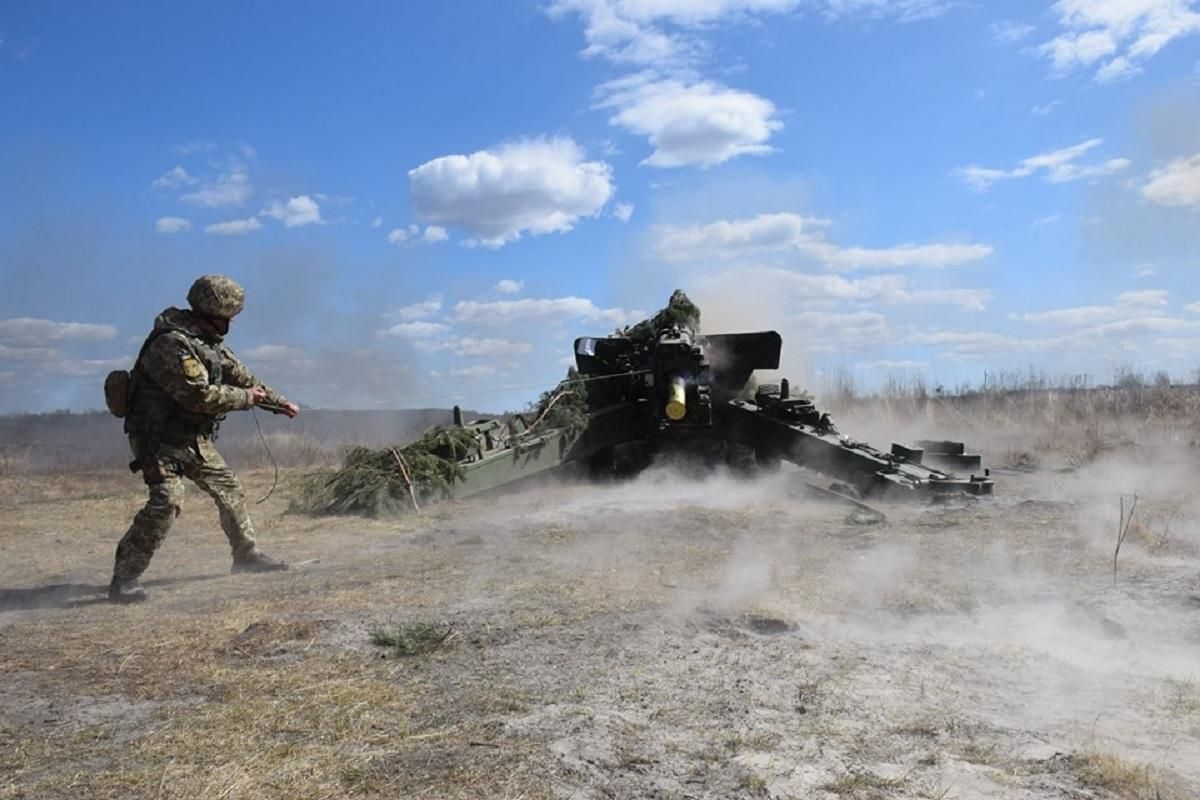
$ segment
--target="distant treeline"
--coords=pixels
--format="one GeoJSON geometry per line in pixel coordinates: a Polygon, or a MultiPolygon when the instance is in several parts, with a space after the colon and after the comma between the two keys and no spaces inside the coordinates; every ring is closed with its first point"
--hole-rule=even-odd
{"type": "Polygon", "coordinates": [[[1081,401],[1106,403],[1115,411],[1152,401],[1159,403],[1168,398],[1183,398],[1200,391],[1200,370],[1195,383],[1175,383],[1166,372],[1159,371],[1149,375],[1126,367],[1115,369],[1111,384],[1098,383],[1088,374],[1052,376],[1036,369],[985,372],[981,384],[962,384],[953,387],[931,382],[922,372],[900,370],[888,375],[878,387],[869,389],[859,386],[850,370],[840,369],[823,373],[813,387],[818,404],[836,412],[857,407],[900,402],[921,403],[931,400],[968,404],[984,401],[1011,402],[1022,397],[1031,397],[1035,400],[1054,400],[1069,396],[1081,401]]]}
{"type": "MultiPolygon", "coordinates": [[[[271,462],[255,424],[256,417],[272,453],[282,466],[303,466],[336,461],[344,446],[359,444],[373,448],[410,443],[432,426],[452,424],[451,410],[430,408],[403,410],[305,410],[292,421],[263,411],[233,413],[221,424],[216,445],[233,466],[262,466],[271,462]]],[[[78,471],[124,468],[131,458],[121,421],[104,412],[79,412],[60,411],[48,413],[0,415],[0,474],[18,472],[78,471]]],[[[463,411],[467,420],[490,416],[481,412],[463,411]]]]}

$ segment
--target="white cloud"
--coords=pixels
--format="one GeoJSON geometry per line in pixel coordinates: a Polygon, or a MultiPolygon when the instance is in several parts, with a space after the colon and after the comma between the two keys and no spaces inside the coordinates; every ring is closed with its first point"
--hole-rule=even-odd
{"type": "Polygon", "coordinates": [[[75,341],[107,341],[116,337],[116,330],[112,325],[74,322],[59,322],[35,318],[22,317],[0,320],[0,342],[9,345],[25,347],[43,347],[52,342],[75,341]]]}
{"type": "Polygon", "coordinates": [[[419,230],[418,226],[411,225],[407,228],[396,228],[389,232],[386,239],[390,243],[398,245],[403,243],[409,239],[413,234],[419,230]]]}
{"type": "Polygon", "coordinates": [[[409,321],[422,319],[436,315],[441,311],[443,303],[442,295],[432,295],[423,301],[401,307],[384,315],[389,319],[394,319],[400,321],[409,321]]]}
{"type": "MultiPolygon", "coordinates": [[[[641,22],[648,22],[656,20],[666,20],[678,25],[698,25],[713,22],[728,16],[762,13],[774,13],[790,11],[799,5],[802,0],[620,0],[597,3],[593,1],[558,3],[564,6],[589,6],[606,5],[618,10],[623,16],[641,22]]],[[[840,0],[832,0],[835,4],[840,0]]]]}
{"type": "Polygon", "coordinates": [[[286,228],[290,228],[322,223],[319,204],[307,195],[293,196],[285,203],[277,200],[272,202],[269,207],[261,211],[262,215],[282,222],[286,228]]]}
{"type": "Polygon", "coordinates": [[[489,366],[478,365],[470,367],[452,369],[448,370],[446,374],[456,377],[473,378],[481,377],[491,375],[496,373],[496,368],[489,366]]]}
{"type": "Polygon", "coordinates": [[[1096,81],[1107,82],[1134,74],[1141,70],[1141,63],[1150,58],[1174,39],[1200,32],[1200,15],[1194,11],[1195,0],[1058,0],[1052,7],[1064,32],[1037,48],[1039,53],[1052,61],[1056,71],[1064,73],[1080,68],[1096,67],[1096,81]]]}
{"type": "Polygon", "coordinates": [[[493,324],[539,318],[580,319],[587,321],[604,321],[617,325],[622,325],[638,321],[646,317],[645,312],[638,310],[629,311],[617,308],[603,309],[596,306],[591,300],[571,296],[561,298],[504,300],[483,302],[479,301],[459,301],[454,307],[455,318],[461,322],[493,324]]]}
{"type": "Polygon", "coordinates": [[[699,79],[694,67],[716,51],[703,37],[707,31],[744,21],[757,24],[763,16],[803,10],[814,10],[833,20],[854,16],[873,19],[892,18],[906,21],[936,16],[954,5],[948,0],[551,0],[547,10],[553,16],[577,15],[584,22],[585,57],[601,57],[618,64],[647,70],[599,86],[600,107],[615,109],[609,123],[648,138],[654,151],[641,163],[664,167],[718,164],[741,155],[756,155],[771,152],[768,139],[783,126],[770,99],[699,79]]]}
{"type": "Polygon", "coordinates": [[[197,183],[198,179],[192,176],[181,166],[177,165],[172,169],[168,171],[152,182],[152,188],[163,190],[168,190],[197,183]]]}
{"type": "Polygon", "coordinates": [[[1071,327],[1075,326],[1099,323],[1114,318],[1118,312],[1113,306],[1081,306],[1077,307],[1019,314],[1016,318],[1027,322],[1044,323],[1071,327]]]}
{"type": "Polygon", "coordinates": [[[0,361],[30,361],[45,362],[58,357],[58,353],[55,349],[47,347],[13,347],[0,343],[0,361]]]}
{"type": "Polygon", "coordinates": [[[215,179],[205,182],[197,190],[185,194],[180,197],[181,202],[204,207],[241,207],[253,193],[248,174],[241,168],[221,174],[215,179]]]}
{"type": "Polygon", "coordinates": [[[524,281],[520,281],[509,279],[502,279],[494,285],[493,290],[502,294],[517,294],[524,288],[524,281]]]}
{"type": "Polygon", "coordinates": [[[1062,105],[1062,101],[1058,100],[1053,100],[1043,104],[1033,106],[1030,110],[1032,114],[1040,116],[1045,116],[1054,112],[1058,107],[1062,105]]]}
{"type": "Polygon", "coordinates": [[[383,218],[378,216],[374,218],[371,224],[371,228],[378,228],[382,226],[383,222],[383,218]]]}
{"type": "Polygon", "coordinates": [[[1157,270],[1154,264],[1148,263],[1147,263],[1136,266],[1134,274],[1136,278],[1143,278],[1152,277],[1157,274],[1157,270]]]}
{"type": "Polygon", "coordinates": [[[1153,306],[1163,306],[1168,304],[1169,291],[1163,290],[1157,290],[1150,289],[1146,290],[1129,291],[1122,293],[1117,297],[1117,304],[1121,306],[1136,306],[1140,307],[1153,306]]]}
{"type": "Polygon", "coordinates": [[[712,223],[688,226],[655,226],[656,236],[655,248],[659,257],[669,261],[690,261],[704,254],[723,258],[738,257],[760,251],[786,249],[811,241],[820,234],[810,233],[810,229],[827,227],[831,223],[827,220],[784,212],[760,215],[751,219],[723,220],[712,223]]]}
{"type": "Polygon", "coordinates": [[[909,267],[932,268],[941,268],[960,265],[980,260],[991,254],[993,249],[990,245],[968,244],[903,244],[885,248],[842,247],[825,242],[815,242],[800,249],[823,262],[832,269],[841,270],[870,269],[892,269],[909,267]]]}
{"type": "Polygon", "coordinates": [[[478,236],[483,246],[498,247],[516,240],[525,232],[535,235],[570,231],[581,217],[597,215],[614,192],[610,165],[597,161],[584,161],[583,150],[568,137],[545,140],[525,140],[466,155],[441,156],[408,172],[415,210],[420,218],[436,225],[456,225],[478,236]]]}
{"type": "Polygon", "coordinates": [[[766,142],[784,125],[775,116],[775,105],[768,100],[751,93],[728,88],[712,82],[685,83],[675,79],[659,79],[645,72],[610,82],[600,87],[600,107],[614,109],[610,124],[647,137],[654,151],[641,163],[659,167],[677,167],[694,164],[712,166],[742,155],[760,155],[774,151],[766,142]]]}
{"type": "Polygon", "coordinates": [[[1012,315],[1013,319],[1029,322],[1050,324],[1067,327],[1092,326],[1101,325],[1142,314],[1149,307],[1163,306],[1168,304],[1169,291],[1149,289],[1125,292],[1118,295],[1114,304],[1108,306],[1092,305],[1066,308],[1012,315]]]}
{"type": "Polygon", "coordinates": [[[829,226],[829,221],[788,213],[775,213],[742,220],[726,220],[695,226],[657,226],[655,250],[660,259],[675,262],[738,258],[766,252],[791,253],[818,261],[835,270],[884,269],[911,267],[941,268],[969,263],[987,257],[993,251],[989,245],[944,243],[919,245],[903,244],[887,248],[841,247],[824,239],[819,229],[829,226]]]}
{"type": "Polygon", "coordinates": [[[427,244],[434,244],[448,240],[449,235],[445,228],[438,226],[427,226],[423,232],[420,226],[411,224],[404,228],[396,228],[389,232],[387,239],[392,244],[399,245],[421,241],[427,244]]]}
{"type": "Polygon", "coordinates": [[[1113,337],[1130,336],[1145,334],[1167,333],[1200,330],[1200,321],[1184,320],[1166,317],[1146,317],[1125,319],[1098,325],[1080,332],[1080,336],[1084,338],[1099,336],[1113,337]]]}
{"type": "Polygon", "coordinates": [[[576,12],[584,21],[585,57],[600,57],[618,64],[678,68],[702,59],[711,49],[700,34],[717,26],[746,20],[752,22],[765,15],[786,13],[802,9],[813,9],[832,21],[853,16],[875,19],[890,18],[908,21],[938,16],[954,4],[948,0],[552,0],[548,10],[553,17],[576,12]]]}
{"type": "Polygon", "coordinates": [[[706,51],[706,46],[693,29],[717,22],[723,18],[748,18],[758,14],[790,11],[799,5],[801,0],[663,0],[553,0],[547,9],[553,17],[575,12],[584,20],[586,47],[583,52],[584,57],[601,57],[618,64],[664,67],[677,67],[695,61],[706,51]]]}
{"type": "Polygon", "coordinates": [[[823,0],[822,4],[826,15],[831,18],[837,18],[853,15],[859,15],[874,18],[894,18],[901,22],[908,22],[939,17],[956,4],[950,0],[823,0]]]}
{"type": "Polygon", "coordinates": [[[525,342],[516,342],[505,339],[489,338],[461,337],[449,347],[455,354],[463,356],[496,356],[524,354],[532,351],[532,344],[525,342]]]}
{"type": "Polygon", "coordinates": [[[1188,304],[1184,307],[1187,312],[1200,314],[1200,301],[1195,303],[1188,304]]]}
{"type": "Polygon", "coordinates": [[[408,339],[427,339],[437,336],[442,336],[450,331],[450,326],[440,323],[421,321],[412,321],[408,322],[401,322],[379,331],[379,335],[408,339]]]}
{"type": "Polygon", "coordinates": [[[945,356],[956,359],[988,359],[1023,352],[1038,352],[1055,347],[1060,340],[1054,339],[1036,339],[1016,337],[988,331],[913,331],[904,338],[908,344],[946,347],[945,356]]]}
{"type": "Polygon", "coordinates": [[[634,209],[634,205],[630,203],[619,203],[614,207],[613,216],[626,224],[632,216],[634,209]]]}
{"type": "Polygon", "coordinates": [[[162,234],[170,234],[187,232],[191,230],[193,226],[189,220],[178,217],[162,217],[155,221],[155,231],[162,234]]]}
{"type": "Polygon", "coordinates": [[[970,311],[984,311],[992,293],[986,289],[912,289],[903,275],[875,275],[860,279],[848,279],[839,275],[802,273],[782,267],[745,267],[701,278],[699,282],[708,297],[717,298],[735,295],[737,286],[754,286],[780,301],[787,308],[828,306],[843,303],[857,304],[922,305],[947,305],[970,311]]]}
{"type": "Polygon", "coordinates": [[[1141,189],[1142,196],[1147,200],[1158,205],[1178,207],[1184,206],[1200,208],[1200,152],[1192,157],[1178,159],[1159,169],[1154,170],[1149,176],[1149,180],[1141,189]]]}
{"type": "Polygon", "coordinates": [[[885,295],[883,299],[888,302],[921,305],[950,305],[969,311],[985,311],[987,302],[991,299],[992,291],[985,289],[977,289],[960,288],[954,289],[919,290],[902,289],[889,296],[885,295]]]}
{"type": "Polygon", "coordinates": [[[262,225],[256,216],[245,219],[225,221],[208,225],[204,228],[206,233],[218,235],[243,235],[261,229],[262,225]]]}
{"type": "Polygon", "coordinates": [[[650,65],[676,65],[685,63],[696,56],[696,44],[683,35],[666,33],[652,24],[653,16],[647,17],[638,3],[628,4],[615,0],[553,0],[548,9],[552,16],[576,12],[585,20],[584,34],[587,45],[583,52],[584,57],[602,57],[617,64],[650,65]]]}
{"type": "MultiPolygon", "coordinates": [[[[792,316],[791,321],[797,324],[805,341],[822,343],[827,341],[829,349],[856,349],[889,340],[889,329],[886,318],[877,312],[862,310],[844,313],[813,311],[799,313],[792,316]]],[[[809,346],[814,351],[819,352],[827,349],[820,344],[809,346]]]]}
{"type": "Polygon", "coordinates": [[[1037,155],[1023,160],[1020,165],[1010,170],[986,168],[973,165],[955,169],[951,174],[979,191],[984,191],[998,181],[1028,177],[1041,172],[1049,183],[1059,183],[1111,175],[1126,169],[1132,164],[1129,160],[1122,158],[1113,158],[1097,164],[1083,165],[1076,163],[1085,154],[1102,144],[1102,139],[1094,138],[1073,146],[1037,155]]]}
{"type": "Polygon", "coordinates": [[[1154,339],[1165,334],[1191,334],[1200,330],[1200,320],[1192,321],[1162,317],[1133,317],[1099,322],[1091,321],[1081,314],[1076,322],[1076,328],[1063,334],[1042,338],[1027,338],[986,331],[911,331],[902,339],[906,343],[944,348],[939,357],[960,360],[979,360],[990,364],[1020,354],[1049,353],[1056,357],[1078,361],[1094,358],[1099,354],[1107,360],[1139,352],[1139,348],[1150,348],[1156,353],[1162,353],[1162,343],[1170,340],[1154,339]]]}
{"type": "Polygon", "coordinates": [[[1026,38],[1036,30],[1036,25],[1011,21],[1000,21],[990,25],[989,29],[995,41],[1004,44],[1013,44],[1026,38]]]}

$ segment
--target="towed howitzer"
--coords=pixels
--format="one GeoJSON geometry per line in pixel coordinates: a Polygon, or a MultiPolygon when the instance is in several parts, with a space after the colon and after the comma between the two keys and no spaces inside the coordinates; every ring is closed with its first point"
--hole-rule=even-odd
{"type": "MultiPolygon", "coordinates": [[[[757,464],[771,466],[786,460],[850,484],[862,496],[960,492],[976,495],[991,494],[995,485],[988,474],[962,477],[925,465],[923,448],[894,445],[888,454],[839,433],[828,414],[820,411],[806,394],[793,394],[788,380],[754,386],[750,380],[755,369],[778,369],[782,342],[777,331],[703,335],[686,326],[674,324],[659,330],[654,338],[640,343],[627,337],[581,338],[574,343],[579,373],[586,378],[628,378],[626,382],[602,380],[589,392],[597,416],[612,412],[626,418],[630,439],[648,443],[652,450],[688,449],[712,453],[716,444],[752,453],[757,464]]],[[[966,455],[960,442],[943,442],[934,444],[954,463],[979,471],[979,457],[966,455]]]]}
{"type": "Polygon", "coordinates": [[[932,461],[971,470],[966,476],[925,464],[925,449],[894,444],[888,453],[839,433],[828,414],[820,411],[805,393],[793,394],[788,381],[754,386],[751,378],[756,369],[778,369],[782,340],[776,331],[701,335],[687,324],[671,323],[658,328],[651,336],[580,337],[573,342],[576,368],[549,401],[549,405],[570,394],[581,415],[568,426],[543,424],[547,409],[531,423],[518,415],[507,425],[495,419],[466,423],[456,407],[454,429],[474,436],[477,446],[456,462],[460,473],[448,495],[461,498],[497,488],[572,462],[587,462],[593,469],[621,471],[631,463],[642,466],[657,454],[683,452],[710,461],[720,457],[733,464],[732,453],[749,454],[758,465],[772,468],[783,460],[819,472],[853,488],[862,497],[896,497],[960,493],[988,496],[995,487],[987,470],[980,476],[980,457],[964,454],[961,442],[930,442],[932,461]]]}
{"type": "Polygon", "coordinates": [[[545,393],[533,414],[467,422],[456,406],[452,426],[433,429],[415,444],[381,451],[353,450],[341,471],[315,475],[302,508],[319,513],[378,513],[399,508],[413,509],[439,498],[463,498],[504,487],[569,464],[585,464],[595,473],[625,473],[649,464],[656,456],[682,454],[708,464],[724,462],[732,467],[774,468],[784,460],[833,478],[839,490],[865,498],[993,494],[994,484],[977,455],[966,454],[960,442],[926,442],[910,448],[894,443],[889,453],[843,435],[806,393],[794,393],[785,378],[777,384],[754,384],[754,371],[779,369],[782,340],[776,331],[701,335],[698,329],[699,312],[681,291],[674,294],[668,306],[649,320],[606,337],[580,337],[574,341],[575,366],[554,391],[545,393]]]}

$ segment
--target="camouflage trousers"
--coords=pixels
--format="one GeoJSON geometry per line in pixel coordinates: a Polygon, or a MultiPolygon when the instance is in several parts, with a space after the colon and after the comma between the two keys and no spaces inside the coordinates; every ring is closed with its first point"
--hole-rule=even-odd
{"type": "MultiPolygon", "coordinates": [[[[174,520],[180,513],[185,489],[183,478],[188,478],[212,497],[217,506],[222,529],[229,540],[235,559],[257,552],[253,527],[245,505],[245,497],[238,479],[208,438],[198,438],[191,445],[175,447],[161,446],[155,454],[160,470],[158,475],[144,471],[149,491],[149,499],[135,517],[129,529],[117,547],[114,569],[114,579],[126,581],[139,577],[147,568],[154,553],[167,535],[174,520]]],[[[130,437],[130,445],[136,457],[143,458],[135,437],[130,437]]]]}

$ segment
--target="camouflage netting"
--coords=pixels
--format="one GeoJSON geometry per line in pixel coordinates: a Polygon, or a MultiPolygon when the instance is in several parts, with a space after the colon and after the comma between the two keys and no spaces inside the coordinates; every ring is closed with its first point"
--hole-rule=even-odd
{"type": "MultiPolygon", "coordinates": [[[[414,495],[418,503],[450,496],[453,485],[464,473],[458,461],[480,452],[480,445],[470,428],[436,427],[412,445],[373,450],[361,446],[348,449],[341,469],[316,471],[303,477],[298,495],[291,505],[291,510],[312,515],[349,514],[376,516],[402,513],[412,510],[414,495]]],[[[575,435],[586,429],[589,419],[588,383],[572,368],[555,388],[545,392],[525,412],[507,416],[502,436],[517,449],[552,430],[564,430],[575,435]]],[[[652,338],[661,328],[674,325],[697,330],[701,313],[682,291],[673,292],[667,306],[649,319],[617,331],[616,335],[642,340],[652,338]]]]}
{"type": "Polygon", "coordinates": [[[510,430],[517,441],[523,436],[533,436],[551,429],[565,429],[571,434],[579,433],[587,427],[589,415],[587,384],[578,374],[574,368],[570,368],[565,379],[554,388],[541,394],[538,400],[523,414],[514,416],[509,422],[510,430]]]}
{"type": "Polygon", "coordinates": [[[700,310],[687,296],[682,290],[674,290],[666,306],[649,319],[616,331],[616,335],[623,336],[638,340],[645,340],[656,336],[661,329],[674,325],[688,329],[694,333],[699,332],[700,322],[700,310]]]}
{"type": "Polygon", "coordinates": [[[354,514],[373,516],[401,513],[412,509],[414,493],[419,502],[449,494],[453,484],[463,474],[458,462],[480,448],[472,433],[466,429],[436,427],[418,441],[405,447],[374,450],[363,447],[353,447],[347,450],[341,470],[318,470],[305,476],[298,495],[291,505],[292,510],[313,515],[354,514]]]}

